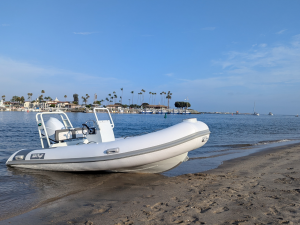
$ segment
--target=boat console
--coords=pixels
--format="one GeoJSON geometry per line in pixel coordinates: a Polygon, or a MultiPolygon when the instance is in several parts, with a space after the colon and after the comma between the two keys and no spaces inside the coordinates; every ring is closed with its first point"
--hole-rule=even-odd
{"type": "Polygon", "coordinates": [[[114,131],[113,133],[114,124],[109,111],[105,108],[94,108],[95,120],[89,120],[80,127],[78,128],[74,128],[66,113],[62,112],[45,112],[36,114],[36,120],[38,127],[39,135],[41,142],[42,148],[46,148],[63,147],[73,145],[96,143],[115,141],[114,131]],[[109,120],[98,120],[97,114],[100,111],[107,111],[109,116],[109,120]],[[44,122],[44,116],[47,115],[55,115],[53,114],[60,115],[61,121],[51,116],[48,121],[44,122]]]}

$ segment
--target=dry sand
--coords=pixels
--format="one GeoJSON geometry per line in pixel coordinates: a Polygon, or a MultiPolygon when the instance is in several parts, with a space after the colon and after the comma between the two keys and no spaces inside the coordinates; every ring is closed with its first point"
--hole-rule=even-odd
{"type": "Polygon", "coordinates": [[[171,178],[167,178],[160,175],[130,174],[114,174],[111,179],[104,184],[76,194],[53,201],[29,212],[0,222],[0,224],[123,224],[300,224],[300,144],[275,148],[248,156],[228,161],[216,169],[202,173],[184,175],[171,178]]]}

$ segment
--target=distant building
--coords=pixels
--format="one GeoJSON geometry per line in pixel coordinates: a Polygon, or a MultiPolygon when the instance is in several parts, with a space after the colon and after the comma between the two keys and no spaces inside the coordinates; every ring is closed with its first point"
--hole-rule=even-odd
{"type": "Polygon", "coordinates": [[[165,109],[169,107],[162,105],[147,105],[145,106],[144,107],[144,108],[148,108],[159,109],[165,109]]]}
{"type": "Polygon", "coordinates": [[[5,106],[3,102],[3,100],[1,100],[0,103],[0,110],[2,110],[0,111],[5,110],[5,106]]]}
{"type": "Polygon", "coordinates": [[[119,104],[115,104],[113,105],[107,105],[106,108],[111,109],[120,109],[123,107],[119,104]]]}
{"type": "Polygon", "coordinates": [[[79,106],[77,105],[67,101],[60,101],[56,98],[55,100],[49,101],[42,101],[40,102],[36,101],[32,102],[28,101],[25,101],[24,106],[24,108],[34,108],[38,107],[43,109],[44,108],[48,108],[52,105],[54,105],[56,109],[57,108],[76,108],[79,106]]]}

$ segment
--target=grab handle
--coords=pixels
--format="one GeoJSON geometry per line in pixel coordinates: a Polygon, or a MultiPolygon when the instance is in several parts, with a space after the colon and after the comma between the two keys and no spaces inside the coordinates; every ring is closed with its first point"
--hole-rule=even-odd
{"type": "Polygon", "coordinates": [[[109,110],[106,108],[94,108],[94,112],[97,122],[99,121],[96,113],[97,110],[106,110],[110,118],[112,128],[114,128],[114,123],[110,114],[109,110]]]}

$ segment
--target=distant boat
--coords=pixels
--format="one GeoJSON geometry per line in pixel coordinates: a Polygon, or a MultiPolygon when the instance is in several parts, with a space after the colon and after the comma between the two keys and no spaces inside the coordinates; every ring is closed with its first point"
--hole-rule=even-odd
{"type": "Polygon", "coordinates": [[[258,116],[259,116],[259,112],[258,114],[255,110],[255,101],[254,104],[254,110],[252,111],[254,111],[253,115],[258,116]]]}
{"type": "Polygon", "coordinates": [[[187,110],[184,110],[183,109],[182,114],[191,114],[191,112],[186,109],[187,110]]]}
{"type": "Polygon", "coordinates": [[[145,111],[141,111],[140,114],[153,114],[153,111],[147,110],[143,110],[145,111]]]}
{"type": "Polygon", "coordinates": [[[273,116],[273,113],[271,112],[270,111],[268,115],[273,116]]]}
{"type": "Polygon", "coordinates": [[[297,115],[294,117],[298,117],[298,113],[297,115]]]}
{"type": "Polygon", "coordinates": [[[164,114],[169,112],[163,109],[159,109],[161,110],[158,110],[154,113],[159,114],[164,114]]]}
{"type": "Polygon", "coordinates": [[[179,114],[178,110],[172,109],[174,110],[169,111],[169,114],[179,114]]]}

